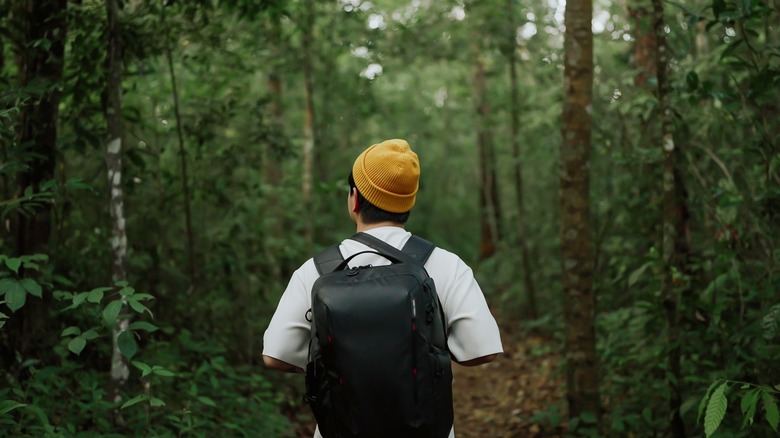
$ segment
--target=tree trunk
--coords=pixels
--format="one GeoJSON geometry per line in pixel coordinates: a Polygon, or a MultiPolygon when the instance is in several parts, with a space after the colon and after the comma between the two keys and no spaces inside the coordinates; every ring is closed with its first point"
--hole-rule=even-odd
{"type": "Polygon", "coordinates": [[[656,39],[655,32],[653,28],[653,16],[651,8],[652,6],[648,0],[634,0],[632,5],[628,5],[628,14],[631,19],[635,37],[634,48],[634,62],[637,72],[634,83],[639,87],[646,88],[649,80],[656,77],[656,39]]]}
{"type": "Polygon", "coordinates": [[[683,274],[686,270],[686,260],[688,253],[684,230],[688,223],[684,220],[686,207],[677,196],[681,187],[677,170],[677,155],[673,132],[673,115],[668,100],[669,87],[668,72],[669,51],[666,42],[664,12],[662,0],[653,0],[654,26],[657,44],[656,58],[657,64],[657,94],[662,123],[661,127],[663,159],[663,246],[664,274],[662,280],[662,295],[667,315],[667,342],[668,354],[667,359],[670,376],[669,383],[671,417],[670,432],[676,438],[686,437],[685,427],[680,412],[682,401],[679,385],[682,380],[680,365],[680,345],[681,337],[679,304],[681,299],[681,287],[674,275],[675,270],[683,274]]]}
{"type": "Polygon", "coordinates": [[[473,80],[475,109],[477,124],[477,146],[479,154],[479,184],[480,196],[479,200],[481,239],[479,255],[480,260],[487,259],[495,253],[499,237],[499,223],[498,216],[500,211],[497,187],[492,131],[490,125],[491,110],[488,100],[485,66],[478,49],[474,47],[474,76],[473,80]]]}
{"type": "MultiPolygon", "coordinates": [[[[16,196],[21,196],[27,188],[39,193],[43,183],[54,178],[56,159],[60,89],[63,73],[67,21],[66,16],[67,0],[16,1],[8,6],[14,19],[20,23],[20,45],[15,47],[18,76],[21,87],[31,94],[30,104],[24,106],[19,115],[17,137],[13,143],[3,147],[17,148],[24,147],[26,154],[36,154],[27,164],[27,169],[16,176],[15,181],[9,178],[6,182],[15,185],[16,196]]],[[[2,356],[0,365],[16,371],[19,364],[17,354],[24,358],[31,356],[36,345],[41,345],[41,334],[49,333],[51,295],[45,294],[42,300],[28,300],[25,306],[14,314],[5,329],[8,333],[16,333],[7,345],[0,346],[2,356]]],[[[14,245],[16,255],[21,255],[50,252],[50,240],[52,229],[52,205],[48,203],[38,208],[31,215],[15,214],[10,221],[15,238],[14,245]]]]}
{"type": "Polygon", "coordinates": [[[579,2],[567,1],[565,10],[564,71],[564,103],[561,150],[560,179],[561,213],[561,250],[562,260],[564,311],[566,327],[566,341],[567,397],[570,419],[589,413],[598,418],[600,410],[598,386],[598,368],[595,344],[595,293],[592,287],[593,277],[589,203],[589,159],[591,146],[593,65],[592,0],[583,0],[579,2]]]}
{"type": "Polygon", "coordinates": [[[315,8],[313,0],[306,0],[306,13],[303,31],[303,62],[304,84],[304,124],[303,147],[302,155],[303,159],[302,192],[302,200],[305,210],[304,214],[305,220],[305,239],[310,248],[313,244],[313,224],[312,220],[313,214],[312,196],[313,166],[315,146],[314,129],[315,117],[313,87],[313,61],[312,57],[313,31],[315,8]]]}
{"type": "Polygon", "coordinates": [[[168,66],[172,88],[174,111],[176,121],[182,182],[182,193],[184,198],[185,216],[185,222],[187,241],[187,264],[190,286],[187,291],[191,295],[194,286],[197,282],[195,276],[195,253],[194,234],[192,224],[191,200],[188,177],[187,159],[184,138],[183,125],[180,110],[180,102],[172,54],[171,44],[170,29],[166,20],[165,11],[165,5],[161,9],[161,19],[165,33],[165,54],[168,66]]]}
{"type": "Polygon", "coordinates": [[[510,93],[510,113],[511,141],[514,165],[515,190],[518,213],[518,246],[521,251],[521,258],[526,296],[528,317],[532,319],[538,319],[538,313],[535,288],[533,278],[527,241],[528,230],[524,204],[522,169],[522,159],[519,141],[519,114],[518,91],[516,64],[516,26],[514,18],[514,0],[506,0],[509,29],[508,35],[509,39],[507,54],[509,69],[510,93]]]}
{"type": "MultiPolygon", "coordinates": [[[[118,17],[119,11],[117,0],[106,0],[108,24],[108,55],[106,121],[109,140],[106,151],[106,163],[110,196],[109,205],[112,224],[111,243],[113,260],[112,267],[112,281],[117,282],[126,280],[125,264],[127,244],[123,206],[122,169],[122,138],[123,134],[121,101],[122,97],[122,79],[121,29],[118,17]]],[[[128,329],[129,322],[127,318],[119,318],[113,328],[113,345],[111,365],[111,380],[106,397],[112,402],[117,403],[122,401],[121,390],[129,376],[129,368],[121,353],[117,342],[120,334],[128,329]]],[[[121,417],[114,418],[121,421],[121,417]]]]}
{"type": "MultiPolygon", "coordinates": [[[[29,186],[37,193],[42,182],[52,179],[55,173],[58,110],[60,98],[59,83],[62,79],[64,60],[64,46],[66,34],[66,0],[37,0],[19,2],[15,12],[27,22],[25,47],[19,48],[20,56],[19,70],[23,87],[26,87],[34,81],[38,81],[45,86],[44,91],[32,100],[37,100],[36,104],[26,106],[21,115],[19,145],[29,145],[29,152],[39,156],[30,163],[29,170],[20,174],[17,180],[17,189],[20,196],[29,186]],[[40,43],[44,39],[48,41],[49,45],[40,43]]],[[[16,219],[16,254],[23,255],[46,250],[51,231],[51,205],[45,205],[31,216],[18,215],[16,219]]]]}

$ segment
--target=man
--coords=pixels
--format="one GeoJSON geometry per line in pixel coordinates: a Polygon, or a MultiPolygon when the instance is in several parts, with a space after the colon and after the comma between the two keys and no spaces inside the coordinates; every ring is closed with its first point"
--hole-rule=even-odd
{"type": "MultiPolygon", "coordinates": [[[[349,178],[350,192],[347,200],[348,212],[358,232],[367,233],[400,250],[412,235],[403,228],[414,205],[419,183],[420,170],[418,157],[404,140],[395,139],[376,144],[365,150],[355,161],[349,178]]],[[[436,247],[424,265],[434,282],[444,312],[448,333],[447,344],[454,361],[464,366],[475,366],[493,361],[503,351],[498,328],[470,268],[457,255],[436,247]]],[[[264,336],[263,360],[267,367],[278,371],[302,372],[306,364],[311,327],[305,315],[311,307],[311,289],[319,276],[313,259],[309,259],[293,275],[264,336]]],[[[390,262],[377,254],[360,254],[350,261],[349,267],[386,265],[390,262]]],[[[339,249],[344,258],[371,248],[348,238],[340,244],[339,249]]],[[[321,437],[318,430],[314,437],[321,437]]]]}

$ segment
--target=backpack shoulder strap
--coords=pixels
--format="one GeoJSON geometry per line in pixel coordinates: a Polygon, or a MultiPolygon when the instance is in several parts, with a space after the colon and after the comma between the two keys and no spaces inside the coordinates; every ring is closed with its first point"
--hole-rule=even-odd
{"type": "Polygon", "coordinates": [[[436,247],[432,242],[414,235],[411,236],[411,237],[403,247],[402,252],[411,256],[421,265],[424,266],[433,251],[436,247]]]}
{"type": "Polygon", "coordinates": [[[344,260],[344,259],[339,249],[339,244],[335,244],[325,249],[314,257],[314,262],[317,270],[320,276],[333,272],[344,260]]]}
{"type": "Polygon", "coordinates": [[[431,242],[413,235],[401,250],[400,250],[369,234],[360,232],[350,238],[364,244],[378,251],[395,257],[406,263],[416,264],[423,267],[425,263],[435,247],[431,242]]]}

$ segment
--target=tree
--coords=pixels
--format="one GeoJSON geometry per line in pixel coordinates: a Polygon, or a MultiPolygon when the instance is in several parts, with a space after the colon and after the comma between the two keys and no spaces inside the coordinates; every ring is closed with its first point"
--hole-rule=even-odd
{"type": "Polygon", "coordinates": [[[566,324],[566,342],[567,396],[570,419],[586,414],[597,416],[600,410],[598,368],[595,344],[595,292],[593,288],[593,260],[592,255],[589,204],[589,160],[591,144],[593,67],[592,2],[588,0],[577,2],[567,2],[564,17],[566,30],[564,42],[564,99],[560,171],[560,191],[561,221],[560,234],[563,282],[564,316],[566,324]]]}
{"type": "Polygon", "coordinates": [[[303,62],[304,84],[304,115],[302,160],[303,158],[302,183],[302,203],[307,210],[304,214],[305,228],[305,240],[311,247],[314,237],[314,226],[312,220],[312,206],[313,172],[315,153],[315,140],[314,136],[315,118],[313,79],[313,36],[314,28],[315,5],[313,0],[306,0],[305,5],[303,29],[303,62]]]}
{"type": "Polygon", "coordinates": [[[515,196],[518,212],[518,245],[521,251],[521,260],[527,305],[528,318],[534,319],[538,318],[536,294],[528,246],[528,218],[526,217],[523,190],[522,156],[521,155],[519,133],[520,126],[519,119],[519,104],[516,54],[517,46],[517,28],[514,17],[515,13],[514,6],[514,0],[506,0],[506,8],[508,23],[507,42],[505,51],[509,68],[510,100],[509,106],[510,112],[510,140],[514,165],[515,196]]]}
{"type": "Polygon", "coordinates": [[[677,163],[678,147],[675,143],[672,107],[669,104],[669,84],[668,73],[669,49],[666,42],[663,0],[652,0],[654,30],[658,109],[661,114],[661,146],[663,153],[663,169],[661,185],[663,196],[663,207],[662,220],[663,228],[662,255],[664,270],[662,281],[662,294],[667,316],[667,332],[669,379],[671,422],[670,426],[672,437],[681,438],[686,436],[684,423],[681,417],[682,396],[680,388],[683,378],[680,366],[681,342],[680,312],[681,292],[686,279],[682,278],[688,270],[687,260],[690,250],[687,240],[687,209],[682,192],[684,192],[677,163]]]}
{"type": "MultiPolygon", "coordinates": [[[[122,177],[122,139],[123,135],[122,118],[122,60],[121,29],[119,19],[119,6],[117,0],[106,0],[108,27],[108,54],[105,116],[107,125],[108,141],[106,149],[106,162],[109,192],[109,207],[112,224],[111,235],[112,261],[112,281],[117,282],[125,282],[127,278],[125,267],[127,249],[126,220],[124,211],[122,177]]],[[[113,343],[111,363],[111,382],[107,396],[111,402],[117,403],[122,401],[121,389],[125,384],[129,376],[129,368],[120,350],[118,339],[128,329],[129,323],[128,318],[118,318],[113,328],[113,343]]],[[[122,303],[124,308],[123,298],[119,297],[122,303]]]]}

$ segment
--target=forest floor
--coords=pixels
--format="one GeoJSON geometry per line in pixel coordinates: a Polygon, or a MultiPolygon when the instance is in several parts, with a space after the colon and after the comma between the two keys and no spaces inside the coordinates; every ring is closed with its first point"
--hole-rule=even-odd
{"type": "MultiPolygon", "coordinates": [[[[499,321],[502,329],[502,339],[505,351],[495,362],[475,367],[464,367],[453,364],[453,393],[455,413],[455,429],[457,438],[483,438],[560,437],[565,430],[564,413],[563,377],[559,369],[561,360],[553,341],[547,336],[532,333],[499,321]]],[[[297,424],[296,436],[302,438],[313,436],[313,419],[306,405],[301,403],[300,408],[288,413],[291,420],[297,424]]]]}

